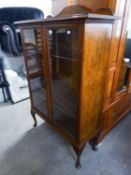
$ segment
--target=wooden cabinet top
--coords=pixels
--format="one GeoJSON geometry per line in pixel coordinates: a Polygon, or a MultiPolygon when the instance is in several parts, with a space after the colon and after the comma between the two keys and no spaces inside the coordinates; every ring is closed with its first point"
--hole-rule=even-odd
{"type": "Polygon", "coordinates": [[[79,20],[95,19],[98,20],[115,20],[119,18],[115,16],[114,16],[112,12],[111,13],[110,9],[98,9],[97,11],[93,11],[91,10],[78,5],[74,5],[76,6],[69,6],[64,9],[60,14],[54,17],[52,17],[50,16],[43,20],[38,20],[40,19],[35,20],[31,20],[21,21],[15,22],[16,25],[21,25],[25,24],[24,25],[40,23],[48,23],[56,21],[79,20]]]}

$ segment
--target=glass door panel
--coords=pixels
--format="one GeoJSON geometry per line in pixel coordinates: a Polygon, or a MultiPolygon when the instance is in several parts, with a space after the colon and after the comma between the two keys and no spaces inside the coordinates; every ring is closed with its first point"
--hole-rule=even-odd
{"type": "Polygon", "coordinates": [[[37,110],[48,116],[48,112],[47,97],[47,93],[44,68],[44,57],[42,51],[42,45],[41,32],[40,28],[36,27],[38,28],[34,28],[28,29],[30,28],[24,29],[23,30],[24,41],[25,47],[25,51],[27,66],[27,71],[29,78],[30,87],[31,93],[31,97],[33,105],[37,110]]]}
{"type": "Polygon", "coordinates": [[[126,59],[123,59],[120,70],[120,72],[118,81],[117,92],[122,92],[127,90],[127,87],[128,83],[127,85],[128,82],[129,68],[128,68],[126,59]]]}
{"type": "Polygon", "coordinates": [[[42,76],[37,76],[36,78],[32,78],[30,81],[31,86],[31,90],[33,105],[35,108],[47,116],[48,116],[48,111],[47,98],[47,94],[44,81],[44,77],[42,76]]]}
{"type": "Polygon", "coordinates": [[[77,118],[77,112],[79,84],[79,71],[80,63],[79,65],[80,58],[79,31],[79,29],[74,28],[72,29],[68,28],[70,29],[60,28],[62,29],[52,29],[48,30],[48,34],[50,49],[50,53],[51,59],[50,57],[51,69],[52,80],[53,108],[53,114],[54,114],[53,118],[56,123],[57,124],[65,130],[74,136],[75,134],[76,136],[77,122],[76,124],[77,118]]]}
{"type": "Polygon", "coordinates": [[[24,41],[27,54],[27,60],[29,72],[31,74],[41,72],[41,64],[42,58],[41,60],[42,54],[42,48],[41,33],[39,28],[34,28],[36,29],[24,29],[24,37],[25,41],[24,41]]]}
{"type": "Polygon", "coordinates": [[[127,65],[130,70],[129,75],[129,80],[130,78],[129,82],[130,90],[131,88],[131,47],[130,49],[131,44],[131,40],[129,36],[127,35],[126,45],[125,52],[125,58],[124,59],[127,65]]]}

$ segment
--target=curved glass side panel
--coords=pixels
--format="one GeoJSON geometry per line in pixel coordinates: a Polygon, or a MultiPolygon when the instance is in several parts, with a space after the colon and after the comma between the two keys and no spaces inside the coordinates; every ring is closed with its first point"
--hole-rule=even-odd
{"type": "Polygon", "coordinates": [[[42,51],[42,45],[41,32],[40,28],[36,27],[37,28],[29,28],[23,29],[24,41],[25,47],[25,51],[27,66],[27,71],[29,78],[30,87],[31,93],[31,98],[33,106],[34,107],[40,112],[48,116],[48,112],[47,97],[47,93],[44,69],[44,57],[42,51]]]}

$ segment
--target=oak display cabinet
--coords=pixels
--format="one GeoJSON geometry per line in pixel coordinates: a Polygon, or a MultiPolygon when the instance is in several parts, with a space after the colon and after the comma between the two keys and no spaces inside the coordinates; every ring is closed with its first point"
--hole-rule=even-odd
{"type": "MultiPolygon", "coordinates": [[[[80,156],[84,147],[88,141],[95,150],[95,145],[106,135],[107,129],[110,124],[110,119],[112,116],[111,112],[113,107],[106,110],[104,107],[105,91],[107,79],[107,72],[110,61],[110,52],[112,44],[113,30],[113,25],[116,20],[120,20],[113,16],[113,15],[108,8],[100,14],[96,11],[94,12],[86,8],[79,6],[66,7],[58,16],[48,18],[44,20],[34,20],[17,22],[21,30],[22,41],[24,50],[26,68],[29,85],[31,104],[31,112],[35,122],[34,127],[37,124],[35,114],[37,114],[42,118],[49,123],[51,127],[63,136],[72,146],[77,155],[76,166],[80,166],[80,156]],[[106,113],[105,117],[104,109],[106,113]]],[[[121,69],[122,69],[117,89],[119,92],[121,89],[125,90],[128,85],[129,80],[128,75],[130,71],[125,64],[121,64],[121,69]]]]}

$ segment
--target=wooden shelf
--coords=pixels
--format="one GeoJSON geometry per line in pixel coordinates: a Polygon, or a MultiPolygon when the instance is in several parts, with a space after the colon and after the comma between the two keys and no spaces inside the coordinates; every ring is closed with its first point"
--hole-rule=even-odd
{"type": "Polygon", "coordinates": [[[37,71],[39,72],[29,73],[29,76],[31,79],[34,78],[41,76],[43,76],[42,71],[37,71]]]}
{"type": "Polygon", "coordinates": [[[59,58],[60,59],[69,61],[74,62],[78,62],[78,60],[72,58],[60,56],[58,55],[51,55],[51,57],[59,58]]]}

